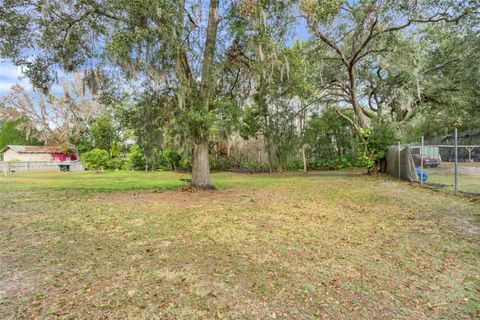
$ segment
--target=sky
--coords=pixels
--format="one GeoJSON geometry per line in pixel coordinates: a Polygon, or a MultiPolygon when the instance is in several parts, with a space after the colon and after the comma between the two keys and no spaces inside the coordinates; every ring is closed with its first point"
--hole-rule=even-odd
{"type": "Polygon", "coordinates": [[[0,98],[6,95],[10,90],[13,85],[17,83],[23,86],[31,92],[31,87],[27,79],[21,79],[21,69],[8,62],[0,62],[0,98]]]}
{"type": "MultiPolygon", "coordinates": [[[[27,78],[22,75],[21,68],[14,65],[10,62],[0,60],[0,99],[5,96],[9,94],[10,90],[13,85],[18,84],[22,85],[29,93],[33,93],[33,89],[29,82],[28,78],[27,78]]],[[[63,90],[60,85],[54,84],[50,90],[55,94],[63,94],[63,90]]],[[[64,77],[69,80],[71,78],[60,72],[59,73],[60,78],[64,77]]]]}

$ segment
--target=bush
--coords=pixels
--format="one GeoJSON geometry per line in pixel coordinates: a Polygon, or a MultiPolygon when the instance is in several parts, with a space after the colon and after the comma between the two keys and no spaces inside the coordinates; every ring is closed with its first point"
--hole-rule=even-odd
{"type": "Polygon", "coordinates": [[[307,164],[308,171],[309,170],[319,170],[321,169],[321,165],[319,161],[309,161],[307,164]]]}
{"type": "Polygon", "coordinates": [[[120,170],[124,169],[124,164],[125,164],[123,160],[119,157],[115,157],[115,158],[110,159],[107,164],[107,166],[109,169],[120,170]]]}
{"type": "MultiPolygon", "coordinates": [[[[170,166],[173,171],[175,171],[178,166],[179,168],[181,158],[180,154],[173,150],[169,148],[167,148],[162,152],[162,156],[166,163],[170,166]]],[[[166,167],[160,165],[160,169],[166,169],[166,167]]]]}
{"type": "Polygon", "coordinates": [[[191,159],[189,158],[183,158],[179,163],[179,167],[185,170],[191,171],[192,167],[191,159]]]}
{"type": "Polygon", "coordinates": [[[233,169],[231,168],[238,167],[238,166],[232,158],[231,158],[220,156],[216,158],[212,156],[209,156],[209,160],[210,164],[212,170],[224,170],[222,171],[233,169]]]}
{"type": "Polygon", "coordinates": [[[342,158],[337,159],[337,168],[340,169],[349,168],[353,167],[353,163],[351,159],[348,159],[344,157],[340,157],[342,158]]]}
{"type": "Polygon", "coordinates": [[[393,125],[387,121],[376,120],[373,124],[371,128],[361,129],[361,133],[366,142],[367,148],[367,154],[364,149],[361,152],[361,159],[363,166],[367,167],[368,171],[371,172],[375,171],[376,167],[381,159],[385,157],[387,148],[394,143],[398,139],[393,125]]]}
{"type": "Polygon", "coordinates": [[[246,162],[241,164],[240,168],[243,169],[247,170],[249,172],[268,172],[269,170],[268,165],[263,163],[252,163],[246,162]]]}
{"type": "Polygon", "coordinates": [[[303,161],[301,160],[295,160],[291,162],[287,165],[287,170],[302,170],[303,168],[303,161]]]}
{"type": "Polygon", "coordinates": [[[98,169],[107,167],[109,160],[109,155],[107,151],[99,149],[93,149],[93,150],[83,153],[80,157],[80,162],[88,169],[98,169]]]}
{"type": "Polygon", "coordinates": [[[145,156],[140,146],[135,144],[131,147],[129,152],[127,155],[128,166],[130,169],[137,170],[145,170],[146,162],[145,156]]]}
{"type": "Polygon", "coordinates": [[[333,159],[326,159],[318,161],[310,161],[307,165],[308,169],[311,170],[333,170],[349,168],[354,167],[356,164],[354,159],[350,159],[345,157],[339,157],[341,158],[333,159]]]}

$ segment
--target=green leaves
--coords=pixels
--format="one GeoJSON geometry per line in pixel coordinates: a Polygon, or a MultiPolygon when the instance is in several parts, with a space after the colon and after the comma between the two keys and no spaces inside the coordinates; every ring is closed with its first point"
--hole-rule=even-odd
{"type": "MultiPolygon", "coordinates": [[[[326,161],[331,164],[342,158],[355,159],[357,156],[356,151],[358,144],[354,136],[351,125],[343,118],[338,115],[333,107],[327,107],[319,113],[313,113],[307,123],[305,131],[305,143],[309,146],[307,150],[308,158],[316,162],[321,161],[326,161]]],[[[352,111],[342,111],[351,116],[352,111]]]]}
{"type": "Polygon", "coordinates": [[[106,168],[110,158],[108,152],[105,150],[98,149],[94,149],[92,150],[84,153],[80,156],[80,160],[83,165],[89,169],[97,169],[106,168]]]}
{"type": "Polygon", "coordinates": [[[92,141],[92,145],[96,148],[108,151],[114,147],[117,136],[116,135],[116,131],[112,122],[111,116],[106,115],[97,118],[94,123],[90,126],[89,130],[89,134],[92,141]]]}
{"type": "Polygon", "coordinates": [[[360,133],[364,140],[366,148],[361,151],[361,159],[363,164],[370,172],[374,170],[379,160],[383,158],[388,147],[398,141],[397,135],[392,123],[381,119],[374,119],[372,126],[373,127],[360,129],[360,133]]]}
{"type": "Polygon", "coordinates": [[[302,11],[308,18],[312,23],[318,23],[330,19],[338,13],[340,9],[341,4],[346,1],[340,0],[324,0],[320,1],[316,0],[300,0],[300,6],[302,11]]]}
{"type": "Polygon", "coordinates": [[[41,145],[42,143],[37,140],[34,136],[34,132],[30,132],[30,135],[27,134],[17,129],[17,127],[21,127],[22,123],[26,119],[19,119],[15,121],[8,121],[0,119],[0,150],[2,150],[5,146],[10,144],[13,145],[41,145]]]}
{"type": "Polygon", "coordinates": [[[127,155],[127,158],[128,164],[131,169],[138,170],[145,170],[146,160],[145,155],[142,149],[139,145],[135,144],[130,147],[130,151],[127,155]]]}

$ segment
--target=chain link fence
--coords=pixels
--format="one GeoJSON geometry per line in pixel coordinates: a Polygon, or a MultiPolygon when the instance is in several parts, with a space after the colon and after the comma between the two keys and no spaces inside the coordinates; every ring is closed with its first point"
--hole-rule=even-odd
{"type": "Polygon", "coordinates": [[[400,144],[390,147],[387,153],[387,173],[393,176],[406,180],[426,185],[434,188],[480,197],[480,130],[476,130],[460,133],[456,130],[452,134],[428,140],[421,139],[421,141],[407,144],[400,144]]]}

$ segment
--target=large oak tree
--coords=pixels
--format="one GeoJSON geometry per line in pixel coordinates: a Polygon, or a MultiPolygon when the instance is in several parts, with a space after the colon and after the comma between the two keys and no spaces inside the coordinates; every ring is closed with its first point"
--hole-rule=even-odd
{"type": "Polygon", "coordinates": [[[37,89],[47,92],[58,71],[70,72],[79,70],[91,69],[89,84],[96,83],[94,78],[107,75],[135,83],[145,83],[159,91],[165,91],[175,99],[178,116],[176,120],[189,138],[192,149],[193,167],[192,184],[197,187],[212,188],[208,159],[208,132],[213,114],[213,95],[219,70],[216,55],[219,46],[220,12],[228,12],[227,8],[221,8],[218,0],[212,0],[207,3],[195,1],[153,0],[138,1],[116,0],[61,0],[43,1],[5,0],[0,8],[0,56],[10,59],[16,64],[25,66],[25,73],[37,89]]]}

